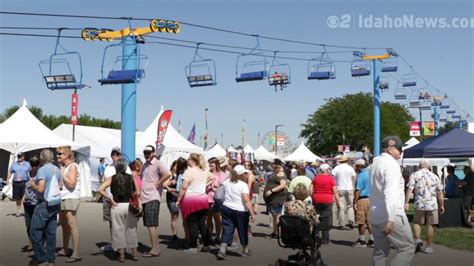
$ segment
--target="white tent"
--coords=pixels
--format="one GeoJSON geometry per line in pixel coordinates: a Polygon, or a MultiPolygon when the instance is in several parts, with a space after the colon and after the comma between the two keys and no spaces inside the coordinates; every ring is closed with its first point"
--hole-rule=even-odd
{"type": "MultiPolygon", "coordinates": [[[[180,157],[187,158],[190,153],[198,153],[202,154],[204,153],[203,149],[190,142],[178,133],[178,131],[170,123],[167,130],[163,143],[165,147],[160,160],[166,165],[170,166],[173,161],[180,157]]],[[[143,149],[146,145],[151,145],[155,146],[157,135],[158,122],[162,112],[164,111],[162,106],[160,111],[157,115],[153,121],[146,129],[137,139],[136,144],[137,150],[136,148],[137,154],[141,156],[143,149]]]]}
{"type": "Polygon", "coordinates": [[[249,153],[254,153],[254,149],[248,144],[247,144],[244,149],[244,151],[246,154],[249,153]]]}
{"type": "Polygon", "coordinates": [[[266,149],[266,148],[261,145],[261,146],[257,148],[254,152],[255,156],[255,159],[259,161],[261,160],[265,160],[271,162],[278,157],[273,154],[266,149]]]}
{"type": "Polygon", "coordinates": [[[245,161],[254,161],[255,159],[255,152],[253,148],[248,144],[247,144],[243,150],[244,150],[245,156],[245,161]]]}
{"type": "Polygon", "coordinates": [[[414,146],[420,143],[415,137],[412,137],[412,138],[405,142],[405,146],[401,148],[403,149],[401,150],[404,150],[414,146]]]}
{"type": "Polygon", "coordinates": [[[223,149],[220,145],[216,143],[212,148],[205,152],[204,156],[206,160],[207,160],[213,157],[226,156],[226,150],[223,149]]]}
{"type": "Polygon", "coordinates": [[[76,159],[79,164],[79,169],[81,181],[81,197],[91,197],[91,178],[89,162],[90,148],[91,147],[70,141],[55,134],[48,128],[44,125],[30,112],[26,106],[26,101],[24,100],[23,105],[10,117],[0,125],[0,148],[9,152],[12,156],[20,152],[26,152],[46,148],[55,148],[59,146],[70,145],[76,153],[76,159]]]}
{"type": "Polygon", "coordinates": [[[298,148],[291,154],[284,158],[285,161],[303,161],[307,162],[324,161],[323,159],[316,155],[307,148],[303,142],[302,142],[298,148]]]}

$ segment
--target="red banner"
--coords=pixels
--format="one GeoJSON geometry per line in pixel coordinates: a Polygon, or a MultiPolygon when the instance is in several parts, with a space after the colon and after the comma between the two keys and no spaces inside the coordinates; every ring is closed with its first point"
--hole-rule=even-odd
{"type": "Polygon", "coordinates": [[[172,110],[165,110],[161,115],[158,122],[157,135],[157,139],[156,143],[157,149],[158,151],[158,146],[159,146],[163,143],[164,139],[170,120],[172,112],[172,110]]]}
{"type": "Polygon", "coordinates": [[[410,130],[410,136],[415,137],[413,136],[418,136],[422,135],[420,133],[421,123],[418,121],[412,121],[414,122],[409,122],[410,130]]]}
{"type": "Polygon", "coordinates": [[[71,108],[71,124],[73,125],[77,125],[78,117],[78,95],[77,93],[73,93],[72,95],[71,108]]]}

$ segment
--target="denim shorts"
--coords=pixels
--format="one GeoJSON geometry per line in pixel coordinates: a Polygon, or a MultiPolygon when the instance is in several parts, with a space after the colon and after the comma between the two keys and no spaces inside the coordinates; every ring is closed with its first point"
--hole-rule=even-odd
{"type": "Polygon", "coordinates": [[[283,206],[283,203],[277,203],[273,204],[270,204],[267,206],[268,210],[271,214],[281,214],[283,206]]]}

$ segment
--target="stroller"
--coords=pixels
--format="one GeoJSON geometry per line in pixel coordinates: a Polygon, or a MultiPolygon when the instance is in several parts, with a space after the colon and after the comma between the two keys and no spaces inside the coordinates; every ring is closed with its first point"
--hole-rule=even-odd
{"type": "Polygon", "coordinates": [[[321,243],[320,231],[329,229],[322,223],[312,227],[309,221],[303,218],[297,216],[283,215],[279,217],[278,230],[278,245],[285,248],[299,249],[296,254],[288,256],[287,260],[280,259],[273,265],[278,266],[288,266],[292,265],[305,266],[316,266],[325,265],[320,251],[321,243]]]}

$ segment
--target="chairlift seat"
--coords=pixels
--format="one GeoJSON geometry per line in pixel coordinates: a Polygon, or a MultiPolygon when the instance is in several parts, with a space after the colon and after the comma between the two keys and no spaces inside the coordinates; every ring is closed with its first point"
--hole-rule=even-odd
{"type": "Polygon", "coordinates": [[[447,110],[446,113],[449,114],[453,114],[457,111],[453,110],[447,110]]]}
{"type": "Polygon", "coordinates": [[[405,87],[409,87],[416,86],[416,81],[406,81],[408,82],[403,82],[402,86],[405,87]]]}
{"type": "Polygon", "coordinates": [[[101,79],[98,81],[102,84],[100,85],[115,84],[126,84],[138,82],[140,79],[144,77],[144,69],[136,69],[134,70],[116,70],[110,71],[106,79],[101,79]]]}
{"type": "Polygon", "coordinates": [[[440,105],[440,109],[449,109],[450,106],[448,105],[442,105],[444,104],[440,105]]]}
{"type": "Polygon", "coordinates": [[[289,84],[288,74],[275,74],[273,75],[268,77],[269,85],[273,86],[276,85],[280,85],[289,84]]]}
{"type": "Polygon", "coordinates": [[[355,77],[366,76],[370,75],[370,70],[366,68],[362,67],[353,67],[351,70],[352,77],[355,77]]]}
{"type": "Polygon", "coordinates": [[[75,76],[70,74],[66,74],[64,75],[56,75],[44,76],[45,81],[48,89],[53,90],[81,89],[85,87],[85,85],[80,83],[76,82],[75,76]]]}
{"type": "Polygon", "coordinates": [[[381,72],[397,72],[398,68],[397,66],[383,66],[381,70],[381,72]]]}
{"type": "Polygon", "coordinates": [[[421,110],[431,110],[431,106],[427,105],[423,105],[422,107],[421,105],[421,110]]]}
{"type": "Polygon", "coordinates": [[[461,117],[462,116],[453,114],[452,117],[452,118],[456,119],[460,119],[461,117]]]}
{"type": "Polygon", "coordinates": [[[266,71],[255,71],[257,72],[252,72],[240,73],[242,74],[238,77],[236,77],[236,82],[254,81],[258,80],[262,80],[266,78],[268,74],[268,72],[266,71]]]}
{"type": "Polygon", "coordinates": [[[334,72],[328,71],[316,71],[314,72],[310,72],[309,77],[308,75],[308,80],[314,80],[312,79],[323,80],[334,79],[335,77],[334,72]]]}
{"type": "Polygon", "coordinates": [[[210,75],[202,75],[190,76],[189,75],[188,80],[190,87],[194,87],[207,86],[215,85],[216,83],[213,78],[213,76],[209,74],[210,75]]]}
{"type": "Polygon", "coordinates": [[[420,102],[418,101],[410,101],[409,103],[410,107],[419,107],[420,106],[420,102]]]}
{"type": "Polygon", "coordinates": [[[388,90],[389,88],[389,83],[387,82],[381,82],[379,86],[381,90],[388,90]]]}
{"type": "Polygon", "coordinates": [[[395,96],[394,96],[396,100],[406,100],[407,98],[406,94],[395,94],[395,96]]]}

